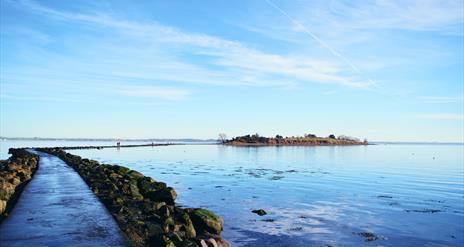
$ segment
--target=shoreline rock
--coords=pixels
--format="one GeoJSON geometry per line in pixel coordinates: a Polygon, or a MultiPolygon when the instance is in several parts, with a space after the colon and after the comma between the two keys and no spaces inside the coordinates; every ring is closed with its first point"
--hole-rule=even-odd
{"type": "Polygon", "coordinates": [[[226,240],[222,239],[220,235],[224,221],[212,212],[206,209],[190,208],[182,208],[174,204],[177,194],[172,187],[168,187],[165,183],[157,181],[138,172],[122,166],[101,164],[99,162],[68,153],[59,148],[41,148],[37,150],[57,156],[79,173],[83,179],[117,221],[121,229],[134,246],[150,246],[189,247],[210,246],[227,247],[231,246],[226,240]]]}
{"type": "Polygon", "coordinates": [[[31,180],[38,167],[38,162],[39,158],[37,155],[30,153],[24,149],[15,149],[11,148],[8,153],[11,154],[9,160],[0,160],[0,224],[8,215],[14,206],[27,183],[31,180]]]}
{"type": "Polygon", "coordinates": [[[251,212],[256,214],[260,216],[263,216],[267,214],[267,213],[266,211],[262,209],[257,209],[259,210],[252,210],[251,212]]]}

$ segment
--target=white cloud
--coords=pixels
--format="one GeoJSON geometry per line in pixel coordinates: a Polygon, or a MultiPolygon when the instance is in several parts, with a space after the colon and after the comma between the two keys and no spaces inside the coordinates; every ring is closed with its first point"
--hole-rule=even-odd
{"type": "MultiPolygon", "coordinates": [[[[173,66],[166,70],[154,69],[139,73],[141,69],[116,71],[111,72],[117,74],[124,74],[136,77],[147,77],[152,80],[169,80],[187,82],[229,85],[282,86],[287,87],[296,81],[301,82],[325,83],[360,88],[370,88],[374,83],[366,79],[360,79],[339,62],[331,62],[326,60],[310,59],[306,57],[268,53],[251,48],[239,42],[204,34],[186,32],[173,27],[167,26],[154,22],[138,22],[116,19],[103,13],[91,14],[80,14],[58,11],[30,1],[23,2],[31,11],[67,21],[80,22],[110,28],[117,32],[135,40],[135,45],[140,45],[139,49],[146,50],[152,48],[166,51],[162,66],[173,66]],[[179,57],[186,54],[207,56],[208,60],[201,64],[191,63],[179,57]],[[182,69],[186,69],[189,74],[182,73],[182,69]],[[180,68],[179,73],[172,73],[180,68]]],[[[131,67],[129,62],[127,67],[131,67]]]]}

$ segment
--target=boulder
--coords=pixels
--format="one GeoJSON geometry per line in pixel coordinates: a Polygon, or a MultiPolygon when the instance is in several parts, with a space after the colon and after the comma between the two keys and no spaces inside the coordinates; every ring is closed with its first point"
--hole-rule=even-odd
{"type": "Polygon", "coordinates": [[[152,223],[147,223],[146,226],[146,237],[150,239],[150,238],[154,238],[161,239],[164,233],[163,234],[163,230],[160,226],[160,225],[152,223]]]}
{"type": "Polygon", "coordinates": [[[0,183],[0,200],[8,200],[14,192],[16,187],[14,184],[7,182],[4,182],[0,183]]]}
{"type": "Polygon", "coordinates": [[[188,240],[185,240],[181,242],[176,245],[178,247],[199,247],[199,246],[196,242],[188,240]]]}
{"type": "Polygon", "coordinates": [[[131,170],[126,174],[133,178],[137,179],[145,177],[142,173],[132,170],[131,170]]]}
{"type": "Polygon", "coordinates": [[[1,215],[4,211],[5,213],[7,202],[6,200],[0,200],[0,213],[1,215]]]}
{"type": "Polygon", "coordinates": [[[139,190],[140,190],[142,194],[146,194],[148,192],[152,190],[154,190],[155,185],[156,181],[149,177],[143,177],[143,178],[138,180],[138,184],[139,190]]]}
{"type": "Polygon", "coordinates": [[[166,187],[168,188],[159,191],[159,197],[160,199],[168,204],[174,204],[175,198],[176,200],[177,195],[176,191],[171,187],[166,187]]]}
{"type": "Polygon", "coordinates": [[[195,229],[197,233],[201,233],[206,232],[216,234],[220,234],[222,230],[222,226],[224,222],[223,219],[216,215],[212,212],[208,210],[204,209],[193,209],[195,210],[191,211],[190,216],[194,225],[195,229]]]}
{"type": "Polygon", "coordinates": [[[121,175],[123,175],[129,172],[130,170],[129,168],[117,165],[113,165],[112,168],[112,170],[121,175]]]}
{"type": "Polygon", "coordinates": [[[158,214],[163,217],[166,218],[170,217],[171,213],[171,211],[169,207],[170,206],[165,205],[161,206],[158,210],[158,214]]]}
{"type": "Polygon", "coordinates": [[[257,209],[259,210],[252,210],[251,212],[256,214],[260,216],[266,215],[268,213],[266,211],[262,209],[257,209]]]}
{"type": "Polygon", "coordinates": [[[178,227],[177,231],[184,231],[187,238],[192,238],[196,237],[196,231],[192,222],[189,215],[185,212],[182,213],[177,216],[177,220],[180,224],[181,223],[178,227]]]}
{"type": "Polygon", "coordinates": [[[154,191],[150,191],[147,193],[146,194],[146,198],[150,199],[151,201],[158,202],[164,202],[167,204],[173,205],[174,203],[175,198],[176,200],[177,195],[174,189],[170,187],[167,187],[167,188],[160,190],[154,191]]]}

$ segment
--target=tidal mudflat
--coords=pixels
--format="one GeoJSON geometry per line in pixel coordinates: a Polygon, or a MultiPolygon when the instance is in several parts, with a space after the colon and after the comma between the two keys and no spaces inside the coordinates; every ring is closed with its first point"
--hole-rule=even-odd
{"type": "Polygon", "coordinates": [[[238,147],[215,145],[195,145],[135,148],[131,149],[74,150],[70,153],[109,164],[119,164],[141,172],[157,180],[166,182],[174,187],[179,194],[177,202],[187,207],[206,207],[222,217],[225,221],[222,236],[236,246],[422,246],[426,245],[461,246],[464,240],[464,174],[462,145],[444,145],[397,144],[393,145],[297,147],[238,147]],[[262,215],[251,212],[261,208],[267,213],[262,215]]]}

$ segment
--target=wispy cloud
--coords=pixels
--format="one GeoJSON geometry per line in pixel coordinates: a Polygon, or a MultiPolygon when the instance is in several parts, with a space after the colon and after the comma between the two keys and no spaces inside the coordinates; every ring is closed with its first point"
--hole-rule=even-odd
{"type": "MultiPolygon", "coordinates": [[[[151,80],[169,80],[211,84],[234,85],[273,86],[279,85],[287,87],[296,81],[303,82],[332,84],[360,88],[372,88],[372,82],[350,72],[346,65],[327,60],[310,59],[306,57],[283,54],[270,53],[251,48],[240,42],[221,38],[205,34],[191,33],[155,22],[139,22],[117,19],[104,13],[88,14],[78,14],[55,10],[44,6],[32,1],[22,1],[23,5],[33,12],[67,21],[85,23],[109,28],[127,37],[136,39],[144,50],[155,49],[162,53],[161,44],[171,53],[164,58],[163,64],[173,64],[172,68],[164,71],[153,69],[148,73],[133,73],[135,77],[147,75],[151,80]],[[207,58],[202,65],[190,63],[181,57],[187,54],[194,56],[203,56],[207,58]],[[189,76],[170,72],[175,71],[179,68],[188,68],[189,76]]],[[[115,71],[111,73],[124,73],[115,71]]]]}
{"type": "Polygon", "coordinates": [[[464,100],[464,96],[460,95],[462,96],[419,96],[418,99],[428,103],[452,103],[463,102],[464,100]]]}
{"type": "Polygon", "coordinates": [[[82,103],[87,102],[84,100],[70,99],[69,97],[65,98],[53,97],[33,96],[23,96],[25,95],[19,96],[11,95],[2,93],[1,95],[0,93],[0,99],[5,99],[19,101],[40,101],[59,102],[67,102],[78,103],[82,103]]]}
{"type": "Polygon", "coordinates": [[[436,120],[462,120],[464,119],[464,115],[463,114],[453,113],[429,113],[427,114],[421,114],[417,115],[417,118],[423,119],[436,120]]]}
{"type": "Polygon", "coordinates": [[[139,87],[141,86],[135,87],[131,87],[125,87],[118,90],[117,89],[117,93],[124,96],[137,97],[152,97],[159,98],[167,100],[183,100],[191,93],[186,90],[173,88],[167,88],[150,86],[150,87],[145,86],[139,87]]]}
{"type": "Polygon", "coordinates": [[[359,71],[358,67],[354,65],[351,61],[337,51],[335,50],[328,44],[316,35],[311,31],[304,25],[292,17],[285,11],[271,1],[269,0],[265,0],[268,4],[290,20],[296,27],[297,29],[307,34],[324,48],[331,52],[332,54],[340,59],[348,65],[356,72],[359,73],[359,71]]]}
{"type": "Polygon", "coordinates": [[[442,1],[426,0],[388,1],[378,0],[376,1],[362,1],[356,2],[334,1],[313,5],[309,8],[303,8],[301,12],[306,12],[307,16],[312,16],[312,14],[317,14],[319,20],[327,23],[331,26],[346,29],[401,29],[419,31],[433,31],[445,34],[463,35],[463,14],[464,2],[460,0],[446,0],[442,1]]]}

